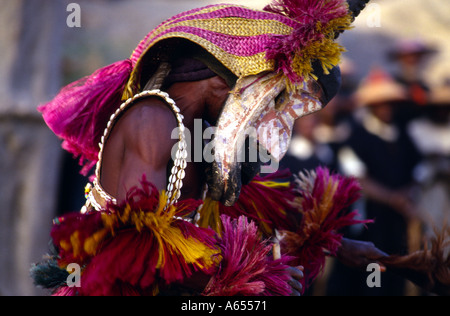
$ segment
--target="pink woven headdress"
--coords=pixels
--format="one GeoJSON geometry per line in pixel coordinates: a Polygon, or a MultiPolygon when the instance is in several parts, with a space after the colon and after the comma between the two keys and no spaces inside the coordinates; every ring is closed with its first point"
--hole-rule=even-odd
{"type": "Polygon", "coordinates": [[[45,121],[55,134],[63,139],[63,148],[75,156],[80,158],[80,165],[85,165],[81,172],[85,176],[98,160],[98,144],[104,129],[110,116],[121,103],[122,93],[128,78],[132,70],[132,64],[130,60],[124,60],[98,70],[90,76],[81,79],[63,88],[57,96],[50,102],[38,108],[42,113],[45,121]]]}
{"type": "MultiPolygon", "coordinates": [[[[168,40],[179,39],[198,47],[207,54],[212,62],[217,64],[238,78],[242,78],[268,71],[282,73],[293,86],[313,76],[312,71],[312,61],[319,60],[325,72],[339,63],[342,47],[334,41],[337,33],[349,28],[352,21],[352,15],[346,0],[277,0],[263,11],[232,5],[214,5],[196,9],[176,15],[161,24],[142,40],[129,59],[115,63],[97,71],[93,74],[67,86],[51,101],[39,108],[46,122],[56,135],[64,140],[63,147],[76,156],[80,157],[80,163],[85,166],[82,171],[85,175],[98,159],[98,144],[109,117],[120,105],[123,100],[131,97],[140,91],[144,60],[148,63],[149,57],[156,52],[160,53],[161,43],[174,43],[168,40]]],[[[145,73],[146,78],[152,75],[145,73]]],[[[169,56],[171,51],[166,52],[169,56]]]]}

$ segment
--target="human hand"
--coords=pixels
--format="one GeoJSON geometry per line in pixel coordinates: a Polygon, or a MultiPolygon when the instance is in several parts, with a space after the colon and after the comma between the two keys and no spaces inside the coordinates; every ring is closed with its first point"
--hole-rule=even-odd
{"type": "Polygon", "coordinates": [[[300,282],[304,277],[304,268],[303,266],[300,266],[296,267],[289,267],[288,269],[289,275],[290,273],[291,278],[288,282],[292,289],[291,296],[301,296],[301,294],[303,290],[303,286],[301,282],[300,282]]]}
{"type": "MultiPolygon", "coordinates": [[[[368,242],[360,241],[343,238],[342,242],[337,254],[337,258],[345,265],[352,268],[365,269],[371,263],[373,263],[382,258],[389,255],[375,247],[374,243],[368,242]]],[[[381,271],[385,271],[386,267],[380,264],[381,271]]]]}

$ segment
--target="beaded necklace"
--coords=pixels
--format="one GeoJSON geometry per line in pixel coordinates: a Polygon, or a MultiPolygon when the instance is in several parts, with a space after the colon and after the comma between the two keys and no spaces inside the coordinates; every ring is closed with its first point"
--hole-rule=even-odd
{"type": "Polygon", "coordinates": [[[168,94],[158,89],[146,90],[137,94],[120,105],[114,114],[112,114],[99,144],[99,148],[98,161],[96,165],[95,175],[96,177],[92,184],[88,184],[86,188],[86,205],[82,208],[82,213],[87,212],[92,207],[98,212],[109,203],[117,204],[117,200],[106,192],[99,182],[101,171],[101,167],[105,142],[111,134],[114,125],[119,116],[133,105],[139,100],[150,97],[157,97],[161,99],[168,105],[175,115],[178,125],[178,132],[179,138],[178,147],[176,152],[173,166],[169,178],[166,192],[167,198],[167,203],[166,208],[176,203],[179,199],[181,195],[181,190],[183,186],[183,180],[186,174],[185,170],[187,166],[187,145],[185,135],[185,127],[183,123],[184,118],[179,109],[176,105],[174,100],[170,98],[168,94]]]}

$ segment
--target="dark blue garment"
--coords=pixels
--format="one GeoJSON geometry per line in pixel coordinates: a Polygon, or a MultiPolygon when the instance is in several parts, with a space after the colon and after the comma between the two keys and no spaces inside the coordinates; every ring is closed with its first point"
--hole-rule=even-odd
{"type": "MultiPolygon", "coordinates": [[[[407,134],[400,130],[397,140],[390,142],[385,140],[380,137],[369,132],[361,124],[355,124],[352,134],[347,143],[366,167],[367,177],[392,190],[400,190],[413,183],[413,170],[420,159],[420,155],[407,134]]],[[[404,217],[389,206],[366,198],[364,206],[367,218],[375,220],[374,224],[368,224],[366,229],[359,235],[346,237],[372,242],[380,249],[389,254],[407,254],[407,223],[404,217]]],[[[356,271],[337,263],[329,280],[327,295],[393,296],[399,296],[404,295],[405,280],[392,272],[388,271],[382,274],[381,288],[369,288],[365,282],[369,273],[356,271]]]]}

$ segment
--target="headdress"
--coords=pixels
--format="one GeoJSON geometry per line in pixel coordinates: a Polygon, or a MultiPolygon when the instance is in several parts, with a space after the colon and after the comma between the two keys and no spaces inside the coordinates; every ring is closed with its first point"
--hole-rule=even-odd
{"type": "MultiPolygon", "coordinates": [[[[191,10],[177,15],[165,21],[147,35],[139,44],[129,59],[112,64],[66,87],[50,102],[39,108],[50,128],[64,140],[63,147],[80,158],[86,174],[98,159],[100,137],[110,117],[123,101],[139,93],[163,61],[170,63],[181,57],[191,57],[200,60],[216,73],[224,78],[234,90],[235,101],[249,86],[268,85],[268,79],[276,83],[279,94],[270,96],[271,100],[259,100],[248,106],[256,117],[266,107],[265,113],[280,114],[273,100],[295,100],[295,103],[281,104],[282,108],[288,106],[292,112],[287,118],[280,117],[272,123],[283,125],[279,134],[282,139],[282,146],[275,156],[282,157],[289,142],[293,120],[311,112],[309,107],[299,107],[307,99],[316,104],[310,109],[317,110],[324,106],[320,91],[311,83],[315,77],[313,63],[326,74],[340,62],[340,55],[344,48],[335,41],[337,35],[350,27],[352,20],[369,0],[349,0],[350,5],[344,0],[276,0],[262,11],[236,5],[212,5],[191,10]],[[266,77],[266,73],[277,74],[266,77]]],[[[229,169],[218,166],[221,177],[218,181],[225,182],[229,169]]],[[[264,143],[265,147],[272,150],[271,146],[264,143]]],[[[224,157],[217,157],[216,161],[220,161],[224,157]]],[[[232,140],[237,145],[241,144],[232,140]]]]}
{"type": "Polygon", "coordinates": [[[383,69],[378,67],[374,67],[362,82],[359,88],[356,92],[356,101],[362,106],[368,106],[383,102],[391,102],[406,101],[407,99],[406,89],[400,84],[395,81],[390,74],[383,69]]]}
{"type": "Polygon", "coordinates": [[[431,46],[418,39],[413,40],[409,39],[399,41],[388,53],[387,57],[391,60],[395,61],[404,56],[413,55],[423,56],[423,57],[435,54],[437,53],[437,49],[431,46]]]}

